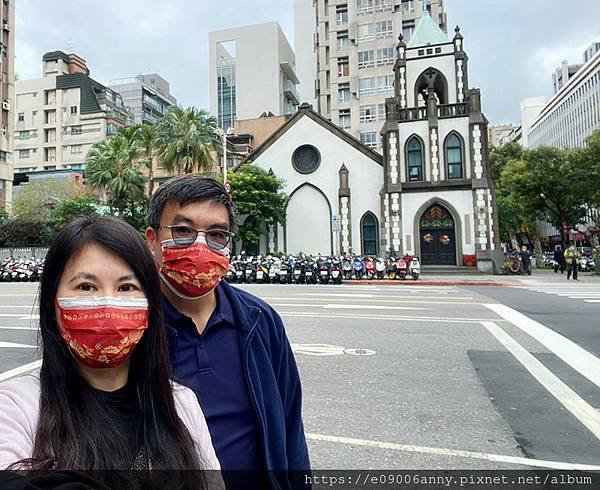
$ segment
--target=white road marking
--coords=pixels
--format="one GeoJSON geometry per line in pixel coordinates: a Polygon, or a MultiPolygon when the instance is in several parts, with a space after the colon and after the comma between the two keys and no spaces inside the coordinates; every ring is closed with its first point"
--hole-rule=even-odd
{"type": "Polygon", "coordinates": [[[25,373],[29,372],[38,368],[41,366],[42,362],[40,359],[35,361],[4,372],[0,373],[0,382],[25,373]]]}
{"type": "Polygon", "coordinates": [[[547,368],[535,357],[494,322],[482,322],[482,324],[527,370],[531,375],[586,427],[592,432],[596,438],[600,439],[600,414],[591,406],[547,368]]]}
{"type": "Polygon", "coordinates": [[[362,348],[348,348],[341,346],[326,344],[298,344],[292,343],[291,346],[294,353],[305,354],[311,356],[336,356],[345,354],[357,356],[371,356],[377,353],[376,351],[362,348]]]}
{"type": "Polygon", "coordinates": [[[399,315],[395,316],[383,315],[338,314],[289,311],[278,311],[279,315],[283,317],[296,317],[346,319],[360,319],[376,321],[384,320],[397,321],[401,320],[408,321],[423,322],[454,323],[479,324],[483,321],[488,321],[507,322],[503,319],[468,318],[448,318],[421,316],[407,316],[399,315]]]}
{"type": "Polygon", "coordinates": [[[29,330],[34,331],[38,330],[38,327],[17,326],[16,326],[0,326],[0,330],[29,330]]]}
{"type": "Polygon", "coordinates": [[[539,342],[581,374],[599,387],[600,387],[600,359],[567,338],[538,322],[505,305],[499,304],[484,304],[484,306],[493,311],[516,326],[539,342]]]}
{"type": "MultiPolygon", "coordinates": [[[[472,296],[466,297],[468,296],[432,296],[428,295],[422,296],[417,296],[413,293],[408,295],[365,295],[359,294],[355,295],[351,294],[318,294],[309,293],[298,295],[305,297],[302,299],[313,300],[311,299],[324,301],[329,299],[342,298],[357,298],[357,300],[368,298],[378,298],[369,300],[368,302],[380,302],[389,303],[400,302],[395,300],[411,300],[413,299],[428,300],[434,299],[439,300],[473,300],[472,296]],[[311,296],[309,298],[303,296],[311,296]]],[[[273,299],[293,299],[296,297],[289,297],[285,298],[277,297],[262,297],[266,300],[273,299]]]]}
{"type": "Polygon", "coordinates": [[[430,311],[431,309],[427,308],[415,307],[386,306],[372,305],[361,305],[339,304],[328,304],[323,307],[326,309],[357,309],[361,310],[365,309],[386,310],[426,310],[430,311]]]}
{"type": "Polygon", "coordinates": [[[0,341],[0,348],[32,348],[34,349],[38,347],[36,346],[35,346],[24,344],[9,342],[0,341]]]}
{"type": "Polygon", "coordinates": [[[376,296],[373,294],[368,294],[334,293],[329,293],[325,294],[317,293],[302,293],[297,296],[307,296],[324,297],[322,296],[331,297],[340,297],[363,298],[372,298],[376,296]]]}
{"type": "Polygon", "coordinates": [[[586,299],[585,302],[590,303],[600,303],[600,300],[592,300],[586,299]]]}
{"type": "Polygon", "coordinates": [[[532,459],[528,458],[505,455],[466,450],[461,450],[414,445],[393,443],[353,438],[335,436],[311,433],[306,433],[306,438],[309,440],[351,445],[406,452],[429,454],[481,460],[544,468],[553,469],[587,471],[596,471],[600,470],[600,466],[554,461],[532,459]]]}

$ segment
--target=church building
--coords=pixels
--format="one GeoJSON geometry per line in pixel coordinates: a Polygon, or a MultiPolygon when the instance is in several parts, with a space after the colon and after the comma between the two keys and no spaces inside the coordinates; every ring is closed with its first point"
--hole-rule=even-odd
{"type": "Polygon", "coordinates": [[[381,132],[383,157],[317,113],[307,104],[301,105],[297,113],[248,157],[248,161],[274,173],[286,181],[286,192],[290,197],[286,223],[265,229],[259,248],[261,253],[278,251],[332,254],[351,252],[364,255],[384,255],[391,251],[419,256],[424,266],[459,266],[476,264],[480,271],[491,272],[501,264],[496,207],[488,160],[487,121],[481,110],[481,95],[479,89],[470,89],[468,83],[468,58],[463,48],[463,38],[458,27],[452,41],[439,27],[426,10],[408,44],[400,37],[396,50],[394,97],[386,99],[386,119],[381,132]]]}

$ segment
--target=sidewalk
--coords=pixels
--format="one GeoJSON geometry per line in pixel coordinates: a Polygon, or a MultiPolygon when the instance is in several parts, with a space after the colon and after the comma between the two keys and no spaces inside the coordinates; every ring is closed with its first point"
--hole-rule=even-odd
{"type": "Polygon", "coordinates": [[[566,275],[556,274],[550,270],[535,270],[531,276],[511,275],[467,274],[462,273],[455,276],[449,275],[433,275],[424,274],[416,281],[411,279],[399,280],[345,280],[343,284],[354,285],[377,285],[400,286],[514,286],[539,286],[574,283],[577,284],[592,284],[600,287],[600,275],[595,275],[588,273],[579,273],[579,282],[567,281],[566,275]]]}

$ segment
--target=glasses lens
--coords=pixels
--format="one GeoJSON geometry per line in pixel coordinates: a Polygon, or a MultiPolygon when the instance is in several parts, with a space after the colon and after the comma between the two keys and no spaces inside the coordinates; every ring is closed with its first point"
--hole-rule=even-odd
{"type": "Polygon", "coordinates": [[[206,237],[207,245],[212,248],[216,250],[220,250],[224,248],[228,245],[232,235],[228,232],[223,230],[211,230],[206,233],[206,237]]]}
{"type": "Polygon", "coordinates": [[[185,226],[170,226],[172,238],[176,245],[185,246],[192,245],[195,241],[197,237],[198,233],[195,229],[185,226]]]}

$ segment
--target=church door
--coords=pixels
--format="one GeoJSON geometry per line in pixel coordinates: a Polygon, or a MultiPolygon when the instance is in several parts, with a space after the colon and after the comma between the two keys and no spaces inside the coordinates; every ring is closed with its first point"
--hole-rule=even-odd
{"type": "Polygon", "coordinates": [[[434,204],[425,211],[420,219],[420,237],[421,259],[423,265],[456,265],[456,236],[454,219],[448,210],[440,204],[434,204]]]}

